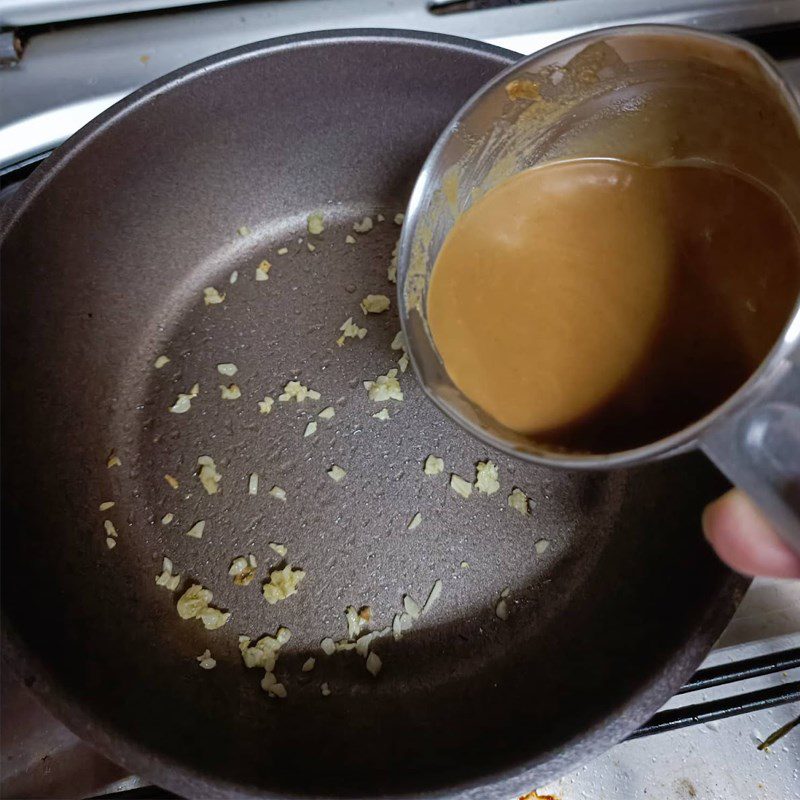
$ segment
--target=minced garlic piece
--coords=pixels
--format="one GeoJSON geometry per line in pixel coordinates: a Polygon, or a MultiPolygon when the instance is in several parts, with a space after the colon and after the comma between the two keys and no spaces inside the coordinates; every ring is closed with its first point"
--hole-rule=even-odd
{"type": "Polygon", "coordinates": [[[115,502],[113,501],[104,501],[106,502],[102,502],[99,506],[99,510],[101,511],[105,511],[110,509],[115,506],[115,502]]]}
{"type": "Polygon", "coordinates": [[[218,609],[210,607],[205,607],[197,616],[201,621],[207,630],[215,630],[225,625],[231,616],[231,612],[223,612],[218,609]]]}
{"type": "Polygon", "coordinates": [[[404,213],[398,212],[394,217],[394,223],[399,226],[403,226],[402,225],[404,221],[404,213]]]}
{"type": "Polygon", "coordinates": [[[118,467],[122,465],[120,458],[113,451],[109,456],[106,463],[108,468],[118,467]]]}
{"type": "Polygon", "coordinates": [[[168,525],[173,521],[174,517],[174,516],[171,512],[167,512],[161,519],[161,523],[164,525],[168,525]]]}
{"type": "Polygon", "coordinates": [[[498,468],[491,460],[484,462],[478,462],[476,469],[476,477],[475,486],[479,492],[489,495],[496,493],[500,487],[498,476],[498,468]]]}
{"type": "Polygon", "coordinates": [[[228,377],[232,377],[234,375],[238,372],[238,368],[235,364],[231,363],[221,363],[217,365],[217,369],[219,373],[228,377]]]}
{"type": "Polygon", "coordinates": [[[321,641],[320,646],[323,652],[327,655],[332,655],[336,651],[336,647],[334,642],[332,638],[326,637],[321,641]]]}
{"type": "Polygon", "coordinates": [[[504,621],[508,619],[509,614],[508,605],[506,599],[502,598],[497,602],[495,609],[495,613],[498,618],[504,621]]]}
{"type": "Polygon", "coordinates": [[[313,252],[316,250],[316,246],[311,243],[312,242],[307,242],[307,248],[309,252],[313,252]]]}
{"type": "Polygon", "coordinates": [[[118,534],[114,525],[111,520],[104,520],[104,526],[107,536],[115,538],[119,535],[118,534]]]}
{"type": "Polygon", "coordinates": [[[204,455],[199,457],[197,462],[199,467],[198,476],[204,488],[209,495],[216,494],[218,490],[218,485],[221,480],[221,475],[217,470],[214,460],[209,456],[204,455]]]}
{"type": "Polygon", "coordinates": [[[402,401],[404,398],[397,375],[398,371],[394,369],[388,371],[386,375],[381,375],[377,377],[375,381],[365,381],[363,386],[367,389],[370,399],[376,402],[384,402],[390,399],[402,401]]]}
{"type": "Polygon", "coordinates": [[[460,567],[463,569],[469,569],[470,567],[469,563],[466,561],[461,561],[460,563],[460,567]]]}
{"type": "Polygon", "coordinates": [[[204,301],[205,305],[221,304],[225,299],[225,293],[220,293],[215,287],[208,287],[204,289],[204,301]]]}
{"type": "Polygon", "coordinates": [[[190,389],[188,393],[183,394],[179,394],[177,399],[173,405],[168,410],[172,413],[184,413],[191,409],[191,402],[199,393],[199,384],[194,384],[190,389]]]}
{"type": "Polygon", "coordinates": [[[345,238],[345,242],[348,244],[355,244],[356,240],[352,235],[348,234],[345,238]]]}
{"type": "Polygon", "coordinates": [[[450,486],[453,491],[465,499],[469,498],[473,489],[473,485],[456,474],[451,474],[450,486]]]}
{"type": "Polygon", "coordinates": [[[353,322],[353,318],[349,317],[342,325],[339,330],[342,331],[342,335],[336,340],[337,346],[342,346],[347,338],[354,338],[363,339],[367,334],[367,329],[359,326],[353,322]]]}
{"type": "Polygon", "coordinates": [[[398,248],[398,244],[395,244],[391,256],[390,264],[387,270],[387,276],[389,281],[396,284],[397,280],[397,270],[398,248]]]}
{"type": "Polygon", "coordinates": [[[282,683],[278,682],[271,683],[270,685],[264,686],[265,682],[266,681],[262,680],[262,688],[266,688],[266,690],[270,696],[277,697],[282,699],[287,696],[287,691],[285,687],[282,683]]]}
{"type": "Polygon", "coordinates": [[[237,384],[231,384],[228,386],[221,385],[219,386],[221,393],[221,399],[226,400],[236,400],[241,398],[241,391],[237,384]]]}
{"type": "Polygon", "coordinates": [[[116,541],[117,540],[112,537],[107,537],[106,540],[106,545],[109,550],[114,548],[116,545],[116,541]]]}
{"type": "Polygon", "coordinates": [[[376,678],[382,667],[382,661],[376,653],[370,652],[366,660],[366,670],[376,678]]]}
{"type": "Polygon", "coordinates": [[[237,230],[238,235],[244,237],[250,235],[251,231],[249,227],[245,226],[240,226],[237,230]]]}
{"type": "Polygon", "coordinates": [[[431,454],[425,459],[423,471],[427,475],[436,475],[442,473],[444,468],[444,460],[431,454]]]}
{"type": "Polygon", "coordinates": [[[383,408],[378,412],[372,415],[372,417],[383,421],[389,420],[390,416],[387,408],[383,408]]]}
{"type": "Polygon", "coordinates": [[[173,490],[177,490],[179,487],[179,482],[173,476],[169,474],[165,474],[164,479],[173,490]]]}
{"type": "Polygon", "coordinates": [[[327,473],[331,479],[335,482],[339,482],[347,475],[346,471],[337,465],[333,465],[327,473]]]}
{"type": "Polygon", "coordinates": [[[549,548],[550,542],[545,539],[541,539],[536,541],[534,545],[535,551],[538,555],[542,554],[549,548]]]}
{"type": "Polygon", "coordinates": [[[190,537],[200,539],[202,538],[205,526],[205,520],[199,520],[187,531],[186,531],[185,535],[190,537]]]}
{"type": "Polygon", "coordinates": [[[274,403],[274,399],[266,395],[262,401],[258,401],[259,413],[264,414],[269,414],[273,407],[274,403]]]}
{"type": "Polygon", "coordinates": [[[318,235],[323,233],[324,229],[324,218],[322,212],[317,212],[308,216],[307,221],[307,229],[310,234],[318,235]]]}
{"type": "Polygon", "coordinates": [[[302,402],[307,398],[314,400],[318,400],[321,396],[319,392],[309,388],[297,381],[289,381],[284,387],[284,392],[277,398],[281,402],[287,402],[294,399],[298,403],[302,402]]]}
{"type": "Polygon", "coordinates": [[[277,499],[282,501],[286,501],[287,497],[286,491],[282,488],[278,486],[274,486],[269,490],[268,494],[273,497],[277,499]]]}
{"type": "Polygon", "coordinates": [[[365,216],[361,221],[353,224],[353,230],[360,234],[364,234],[372,230],[373,226],[373,222],[371,217],[365,216]]]}
{"type": "Polygon", "coordinates": [[[301,668],[301,672],[309,672],[313,670],[315,666],[316,660],[314,657],[309,657],[303,664],[301,668]]]}
{"type": "Polygon", "coordinates": [[[434,583],[428,596],[421,610],[421,615],[425,614],[433,607],[440,597],[443,585],[441,579],[437,579],[434,583]]]}
{"type": "Polygon", "coordinates": [[[384,312],[390,307],[390,299],[385,295],[373,295],[371,294],[364,297],[360,303],[360,307],[365,315],[370,313],[377,314],[384,312]]]}
{"type": "Polygon", "coordinates": [[[318,413],[318,417],[326,421],[332,419],[335,415],[335,410],[331,405],[318,413]]]}
{"type": "Polygon", "coordinates": [[[416,620],[419,618],[421,611],[419,604],[409,595],[404,595],[403,600],[403,605],[406,613],[412,620],[416,620]]]}
{"type": "Polygon", "coordinates": [[[162,570],[160,575],[156,576],[155,582],[157,586],[161,586],[170,591],[175,591],[180,583],[181,575],[173,575],[173,564],[169,558],[163,557],[162,570]]]}
{"type": "Polygon", "coordinates": [[[229,278],[229,282],[231,285],[236,283],[238,279],[238,271],[234,270],[231,274],[229,278]]]}
{"type": "Polygon", "coordinates": [[[257,473],[251,473],[248,479],[248,494],[253,496],[257,495],[258,489],[259,477],[257,473]]]}
{"type": "Polygon", "coordinates": [[[217,664],[216,660],[212,657],[209,649],[206,649],[202,655],[196,657],[200,667],[205,670],[209,670],[214,668],[217,664]]]}
{"type": "Polygon", "coordinates": [[[393,340],[390,345],[390,347],[393,351],[400,350],[405,350],[406,346],[405,335],[401,329],[395,336],[393,340]]]}
{"type": "Polygon", "coordinates": [[[523,515],[529,515],[529,499],[521,490],[515,487],[508,497],[508,505],[523,515]]]}
{"type": "Polygon", "coordinates": [[[284,255],[288,253],[288,248],[286,247],[282,247],[277,250],[277,254],[280,255],[284,255]]]}
{"type": "Polygon", "coordinates": [[[260,282],[268,280],[268,274],[271,267],[271,263],[265,259],[260,262],[260,263],[256,269],[255,276],[255,280],[260,282]]]}
{"type": "Polygon", "coordinates": [[[163,368],[166,364],[170,363],[170,359],[165,355],[161,355],[154,361],[154,366],[157,370],[163,368]]]}
{"type": "Polygon", "coordinates": [[[537,100],[541,98],[540,90],[538,85],[535,81],[528,79],[515,79],[508,82],[505,87],[506,93],[510,100],[515,101],[522,99],[537,100]]]}
{"type": "Polygon", "coordinates": [[[308,423],[303,434],[304,438],[308,437],[316,433],[318,425],[316,421],[313,420],[308,423]]]}
{"type": "Polygon", "coordinates": [[[321,685],[321,694],[324,696],[328,696],[332,693],[327,682],[323,682],[321,685]]]}
{"type": "Polygon", "coordinates": [[[385,221],[385,217],[383,214],[379,213],[376,216],[376,220],[379,222],[383,222],[385,221]]]}
{"type": "Polygon", "coordinates": [[[263,595],[268,604],[273,605],[279,601],[284,600],[298,591],[299,585],[307,574],[303,570],[295,569],[288,563],[282,570],[275,570],[270,573],[270,580],[263,585],[263,595]]]}
{"type": "Polygon", "coordinates": [[[246,668],[264,668],[267,673],[271,673],[274,668],[281,648],[291,637],[291,632],[286,627],[280,627],[274,636],[264,636],[251,646],[251,637],[239,636],[239,648],[246,668]]]}
{"type": "Polygon", "coordinates": [[[274,542],[270,542],[269,547],[281,557],[285,557],[289,549],[284,545],[279,543],[274,542]]]}
{"type": "Polygon", "coordinates": [[[198,617],[201,612],[206,608],[213,598],[212,592],[198,584],[192,584],[179,599],[176,606],[178,614],[183,619],[192,619],[198,617]]]}
{"type": "Polygon", "coordinates": [[[234,583],[238,586],[247,586],[252,582],[255,576],[255,571],[257,567],[257,561],[255,556],[251,553],[247,557],[239,556],[232,561],[228,571],[229,576],[233,577],[234,583]]]}
{"type": "Polygon", "coordinates": [[[401,373],[405,373],[409,365],[409,356],[404,352],[398,360],[398,363],[401,373]]]}
{"type": "Polygon", "coordinates": [[[408,530],[413,530],[417,528],[421,524],[422,520],[422,516],[418,511],[414,516],[409,523],[407,527],[408,530]]]}

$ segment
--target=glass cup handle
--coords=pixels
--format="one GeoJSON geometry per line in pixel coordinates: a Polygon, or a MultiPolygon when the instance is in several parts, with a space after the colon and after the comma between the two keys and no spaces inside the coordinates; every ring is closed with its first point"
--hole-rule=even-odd
{"type": "Polygon", "coordinates": [[[727,478],[750,496],[773,525],[787,545],[800,555],[800,366],[787,360],[781,364],[782,374],[764,397],[756,404],[736,412],[730,417],[717,422],[701,437],[700,447],[727,478]]]}

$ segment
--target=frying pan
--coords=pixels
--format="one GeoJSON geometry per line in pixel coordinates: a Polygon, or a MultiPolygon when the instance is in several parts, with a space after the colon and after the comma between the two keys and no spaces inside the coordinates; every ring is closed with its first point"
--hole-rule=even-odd
{"type": "Polygon", "coordinates": [[[140,90],[95,120],[48,159],[6,208],[2,225],[3,597],[5,657],[54,712],[87,741],[134,772],[187,797],[508,797],[534,787],[605,750],[645,721],[688,677],[722,630],[747,584],[717,563],[699,535],[700,507],[724,487],[713,469],[692,455],[642,469],[596,474],[561,472],[515,461],[467,437],[425,400],[410,371],[399,376],[405,400],[375,404],[361,385],[396,365],[390,343],[399,328],[395,310],[363,317],[358,302],[367,293],[392,295],[386,274],[399,229],[393,222],[436,135],[473,91],[514,58],[511,53],[470,41],[418,33],[365,30],[289,37],[230,51],[185,68],[140,90]],[[345,637],[345,606],[371,606],[374,629],[389,625],[407,593],[422,602],[437,578],[444,585],[440,601],[398,641],[386,635],[372,643],[384,666],[374,678],[354,651],[323,656],[320,639],[345,637]],[[237,636],[274,634],[280,624],[293,631],[275,669],[289,696],[270,699],[240,659],[237,636]],[[214,605],[233,613],[227,625],[213,632],[176,614],[176,598],[193,581],[214,590],[214,605]],[[295,596],[267,605],[259,586],[280,559],[267,544],[286,543],[289,561],[308,573],[295,596]],[[450,472],[473,480],[476,462],[489,458],[499,467],[501,491],[462,499],[447,488],[450,472]],[[267,416],[256,405],[295,378],[321,393],[320,402],[278,403],[267,416]],[[252,552],[259,561],[257,582],[236,587],[227,573],[232,558],[252,552]],[[195,474],[200,455],[211,455],[222,475],[219,494],[207,495],[195,474]],[[242,399],[221,400],[217,363],[235,362],[242,399]],[[336,346],[340,326],[351,315],[368,328],[367,338],[336,346]],[[166,554],[183,580],[176,594],[154,584],[166,554]],[[166,411],[196,381],[201,390],[185,415],[166,411]],[[304,439],[305,424],[329,404],[337,415],[304,439]],[[527,517],[506,504],[513,486],[532,498],[527,517]],[[421,464],[430,453],[444,458],[444,473],[425,476],[421,464]],[[212,285],[226,294],[223,304],[205,306],[202,290],[212,285]],[[306,216],[322,211],[325,232],[309,237],[306,216]],[[353,234],[353,221],[384,215],[368,234],[353,234]],[[266,257],[273,265],[267,281],[255,282],[255,267],[266,257]],[[119,531],[115,549],[106,549],[104,518],[119,531]],[[218,666],[205,672],[195,660],[208,647],[218,666]],[[183,535],[200,518],[207,522],[201,540],[183,535]],[[508,619],[498,619],[495,606],[507,587],[508,619]],[[348,472],[339,484],[325,474],[334,463],[348,472]],[[259,494],[248,495],[248,475],[260,474],[259,494]],[[272,484],[286,489],[285,503],[266,494],[272,484]],[[309,655],[317,657],[314,671],[300,671],[309,655]],[[162,370],[153,367],[160,353],[172,359],[162,370]],[[112,451],[122,466],[106,468],[112,451]],[[371,416],[385,406],[390,420],[371,416]],[[417,511],[423,524],[407,529],[417,511]]]}

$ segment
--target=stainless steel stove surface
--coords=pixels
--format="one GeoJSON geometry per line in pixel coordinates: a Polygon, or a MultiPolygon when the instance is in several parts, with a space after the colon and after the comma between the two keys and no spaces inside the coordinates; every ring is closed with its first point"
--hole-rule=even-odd
{"type": "MultiPolygon", "coordinates": [[[[569,35],[603,26],[639,22],[666,22],[744,34],[769,50],[796,86],[800,86],[800,0],[547,0],[289,0],[242,3],[183,0],[0,0],[0,175],[20,177],[22,162],[46,153],[119,98],[152,79],[212,53],[262,39],[312,30],[359,27],[419,29],[472,37],[527,54],[569,35]]],[[[777,800],[800,798],[800,727],[765,751],[756,747],[768,734],[798,717],[799,703],[789,703],[629,741],[538,792],[564,800],[594,800],[599,797],[638,800],[765,798],[777,800]]],[[[136,792],[142,797],[168,796],[93,752],[44,710],[24,686],[3,672],[2,689],[0,797],[79,797],[136,792]]],[[[705,666],[730,664],[800,648],[800,583],[757,579],[705,666]]],[[[800,668],[794,668],[674,698],[666,708],[731,696],[747,697],[757,687],[778,693],[800,678],[800,668]]]]}

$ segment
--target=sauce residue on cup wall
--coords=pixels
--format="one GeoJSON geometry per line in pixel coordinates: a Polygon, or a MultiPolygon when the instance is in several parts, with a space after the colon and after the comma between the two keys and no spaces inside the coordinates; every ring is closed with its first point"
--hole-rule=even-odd
{"type": "Polygon", "coordinates": [[[800,293],[800,230],[784,203],[771,190],[735,171],[702,161],[649,166],[608,159],[575,159],[527,169],[488,192],[456,220],[435,261],[428,296],[428,321],[436,347],[453,382],[472,401],[507,428],[561,449],[604,454],[646,444],[675,432],[705,415],[743,384],[773,346],[800,293]]]}

